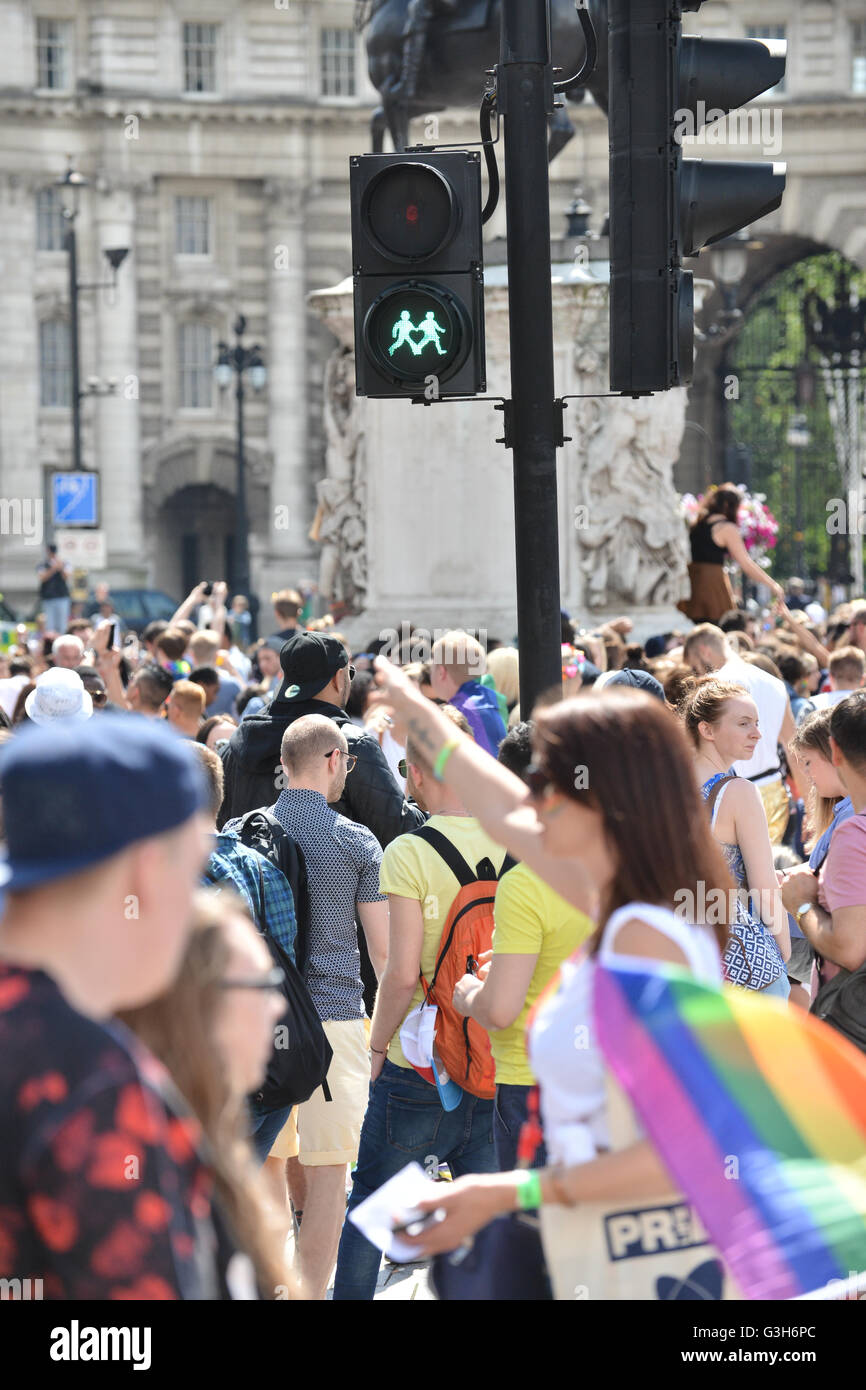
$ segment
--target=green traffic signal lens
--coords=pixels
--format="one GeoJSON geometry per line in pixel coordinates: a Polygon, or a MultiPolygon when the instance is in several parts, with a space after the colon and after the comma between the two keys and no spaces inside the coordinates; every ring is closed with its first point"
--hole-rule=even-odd
{"type": "Polygon", "coordinates": [[[443,382],[465,362],[471,343],[471,320],[457,298],[440,289],[409,282],[404,285],[392,286],[376,299],[367,313],[364,325],[364,337],[368,349],[381,371],[396,381],[416,386],[420,391],[431,376],[443,382]]]}

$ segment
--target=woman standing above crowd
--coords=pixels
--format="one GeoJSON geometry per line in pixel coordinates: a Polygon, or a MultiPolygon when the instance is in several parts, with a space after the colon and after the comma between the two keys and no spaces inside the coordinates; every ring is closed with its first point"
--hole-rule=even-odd
{"type": "Polygon", "coordinates": [[[730,483],[710,490],[690,531],[691,561],[688,566],[691,591],[689,599],[681,601],[676,607],[696,623],[717,623],[723,614],[736,607],[730,583],[724,569],[725,561],[732,560],[738,564],[746,576],[755,582],[769,587],[776,599],[784,600],[784,590],[749,554],[738,526],[738,514],[742,499],[739,490],[730,483]]]}

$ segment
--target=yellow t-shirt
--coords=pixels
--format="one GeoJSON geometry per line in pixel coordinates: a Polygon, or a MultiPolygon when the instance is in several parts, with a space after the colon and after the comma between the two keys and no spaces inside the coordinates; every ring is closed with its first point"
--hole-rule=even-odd
{"type": "Polygon", "coordinates": [[[535,1080],[528,1063],[525,1036],[526,1019],[531,1007],[560,966],[595,929],[590,918],[570,905],[524,864],[519,863],[505,874],[498,885],[494,906],[495,926],[493,942],[494,955],[526,954],[538,956],[523,1009],[511,1027],[490,1033],[491,1048],[495,1063],[497,1084],[532,1085],[535,1080]]]}
{"type": "MultiPolygon", "coordinates": [[[[417,835],[408,833],[397,837],[385,848],[380,871],[380,892],[419,900],[425,925],[420,969],[429,983],[434,969],[445,922],[459,887],[457,880],[440,855],[417,835]]],[[[433,815],[427,823],[447,837],[472,869],[485,857],[489,858],[498,873],[505,856],[505,850],[488,836],[474,817],[453,815],[433,815]]],[[[389,1061],[401,1067],[409,1067],[400,1045],[398,1028],[387,1051],[389,1061]]],[[[408,1013],[422,1002],[424,991],[419,979],[408,1013]]]]}

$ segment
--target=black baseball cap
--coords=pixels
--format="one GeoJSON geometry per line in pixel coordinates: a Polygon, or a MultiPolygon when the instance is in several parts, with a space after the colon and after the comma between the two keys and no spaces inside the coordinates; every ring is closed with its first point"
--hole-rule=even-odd
{"type": "Polygon", "coordinates": [[[331,635],[319,632],[301,631],[283,644],[279,655],[284,678],[273,702],[282,701],[300,702],[310,699],[325,687],[332,679],[336,672],[349,664],[348,652],[340,640],[331,635]]]}

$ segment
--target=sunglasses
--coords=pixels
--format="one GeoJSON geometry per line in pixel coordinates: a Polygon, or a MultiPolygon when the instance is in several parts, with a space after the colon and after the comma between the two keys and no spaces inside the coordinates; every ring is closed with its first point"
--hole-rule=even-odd
{"type": "Polygon", "coordinates": [[[398,765],[398,771],[400,776],[405,779],[408,777],[408,771],[407,760],[404,758],[399,760],[398,765]]]}
{"type": "Polygon", "coordinates": [[[345,751],[340,749],[333,749],[323,756],[329,758],[336,752],[347,759],[346,770],[348,774],[352,771],[357,762],[357,755],[352,755],[345,751]]]}
{"type": "Polygon", "coordinates": [[[538,799],[543,798],[552,780],[548,773],[535,763],[531,763],[523,775],[523,779],[533,798],[538,799]]]}
{"type": "Polygon", "coordinates": [[[224,980],[218,981],[220,989],[248,989],[260,991],[273,991],[282,992],[285,976],[281,969],[274,967],[263,976],[224,980]]]}
{"type": "Polygon", "coordinates": [[[350,681],[354,680],[356,672],[356,668],[353,664],[349,664],[347,669],[349,675],[350,681]]]}

